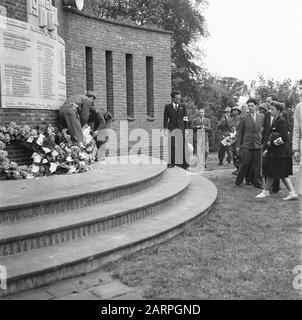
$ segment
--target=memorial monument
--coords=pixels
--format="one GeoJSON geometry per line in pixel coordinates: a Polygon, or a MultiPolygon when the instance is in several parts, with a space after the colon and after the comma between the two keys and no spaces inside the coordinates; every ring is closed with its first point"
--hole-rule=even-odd
{"type": "Polygon", "coordinates": [[[65,44],[65,41],[57,34],[58,18],[57,8],[54,7],[51,0],[39,1],[30,0],[28,3],[28,23],[14,19],[6,18],[5,27],[0,29],[0,41],[1,45],[0,52],[1,90],[2,108],[48,109],[55,110],[61,106],[66,98],[65,44]]]}
{"type": "MultiPolygon", "coordinates": [[[[83,94],[89,90],[93,90],[97,97],[95,107],[110,112],[115,117],[112,127],[120,137],[120,121],[128,122],[129,132],[137,128],[144,128],[151,138],[153,128],[162,128],[163,119],[163,107],[170,100],[171,84],[171,32],[154,28],[144,27],[113,20],[107,20],[99,17],[94,9],[96,4],[95,0],[0,0],[0,112],[0,126],[12,121],[19,125],[28,124],[32,129],[44,123],[58,127],[58,110],[68,95],[83,94]]],[[[20,163],[25,163],[22,150],[17,146],[9,146],[9,158],[20,163]]],[[[160,146],[158,143],[156,152],[155,156],[160,156],[160,146]]],[[[129,142],[129,148],[137,141],[129,142]]],[[[150,141],[145,149],[149,150],[150,141]]],[[[124,136],[120,139],[127,139],[130,137],[124,136]]]]}

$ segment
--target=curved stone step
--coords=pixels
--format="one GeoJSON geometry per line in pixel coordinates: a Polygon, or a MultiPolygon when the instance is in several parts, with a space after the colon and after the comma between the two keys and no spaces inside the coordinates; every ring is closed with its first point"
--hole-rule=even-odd
{"type": "Polygon", "coordinates": [[[105,203],[83,209],[74,210],[63,215],[53,215],[37,218],[33,221],[29,219],[19,223],[0,225],[0,256],[7,256],[64,243],[96,234],[118,226],[138,220],[164,209],[180,198],[182,194],[187,188],[191,180],[191,176],[185,171],[179,168],[175,168],[167,171],[159,182],[151,187],[129,196],[127,196],[105,203]]]}
{"type": "Polygon", "coordinates": [[[68,212],[75,209],[84,208],[112,200],[113,199],[132,194],[149,186],[158,182],[161,178],[166,169],[166,164],[152,164],[152,158],[141,156],[145,164],[137,165],[133,165],[129,164],[125,165],[118,164],[96,163],[91,171],[84,173],[73,175],[60,175],[31,180],[11,181],[3,181],[0,185],[0,224],[7,223],[13,223],[41,216],[68,212]]]}
{"type": "Polygon", "coordinates": [[[0,265],[7,267],[7,290],[0,290],[2,296],[19,292],[42,286],[62,279],[90,272],[97,269],[109,261],[113,261],[138,250],[158,244],[171,238],[183,231],[187,224],[201,217],[206,217],[217,196],[217,190],[213,183],[206,179],[200,176],[194,176],[187,191],[180,201],[159,213],[128,225],[124,225],[99,234],[95,236],[62,245],[29,252],[24,254],[0,258],[0,265]]]}

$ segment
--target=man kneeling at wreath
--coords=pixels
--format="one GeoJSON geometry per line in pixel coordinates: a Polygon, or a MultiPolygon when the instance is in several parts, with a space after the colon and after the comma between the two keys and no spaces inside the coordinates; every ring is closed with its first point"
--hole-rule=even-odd
{"type": "Polygon", "coordinates": [[[83,127],[89,125],[98,148],[98,154],[97,158],[99,158],[100,153],[104,154],[104,147],[106,151],[106,142],[108,142],[108,138],[106,135],[106,129],[109,128],[113,117],[109,112],[105,112],[102,108],[98,112],[94,106],[94,101],[96,100],[96,96],[93,91],[88,91],[86,95],[81,94],[72,96],[67,99],[59,111],[59,124],[61,130],[67,129],[73,142],[84,143],[83,127]]]}
{"type": "Polygon", "coordinates": [[[92,108],[94,104],[94,99],[96,98],[90,97],[85,96],[87,95],[80,94],[78,95],[74,95],[69,97],[60,108],[59,113],[59,126],[62,131],[67,129],[72,141],[74,142],[83,143],[84,141],[82,127],[88,123],[90,108],[92,108]]]}

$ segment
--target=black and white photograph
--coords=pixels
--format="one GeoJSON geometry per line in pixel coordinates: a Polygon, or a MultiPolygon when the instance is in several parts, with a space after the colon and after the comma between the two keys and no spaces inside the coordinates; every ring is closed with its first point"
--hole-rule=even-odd
{"type": "Polygon", "coordinates": [[[188,316],[204,316],[203,302],[214,300],[302,300],[302,0],[0,0],[0,300],[58,300],[97,301],[97,318],[117,317],[188,316]]]}

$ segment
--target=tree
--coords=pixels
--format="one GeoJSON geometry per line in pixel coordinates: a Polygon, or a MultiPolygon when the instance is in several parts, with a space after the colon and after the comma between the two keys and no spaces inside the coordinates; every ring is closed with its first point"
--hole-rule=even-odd
{"type": "MultiPolygon", "coordinates": [[[[109,1],[99,0],[95,2],[93,10],[100,17],[110,19],[121,19],[124,21],[129,21],[138,25],[145,26],[151,25],[168,30],[173,32],[172,41],[172,88],[181,90],[183,95],[193,96],[195,80],[199,76],[201,69],[193,60],[194,55],[190,47],[191,43],[201,36],[206,37],[207,33],[204,16],[194,7],[191,0],[123,0],[109,1]]],[[[206,0],[199,0],[199,5],[206,0]]]]}
{"type": "MultiPolygon", "coordinates": [[[[198,81],[195,82],[194,93],[198,97],[194,101],[197,106],[206,108],[205,109],[207,117],[211,119],[212,133],[210,136],[210,147],[213,151],[218,145],[220,136],[216,128],[218,123],[219,122],[226,107],[232,108],[238,104],[239,97],[247,95],[248,89],[247,85],[242,81],[232,77],[224,77],[222,78],[216,77],[208,72],[204,71],[198,81]]],[[[194,110],[196,114],[196,107],[191,103],[187,106],[190,115],[194,116],[194,110]]]]}
{"type": "Polygon", "coordinates": [[[257,98],[261,101],[264,102],[269,95],[273,95],[277,97],[278,101],[283,102],[287,109],[291,109],[297,105],[301,101],[302,97],[299,88],[299,81],[294,82],[290,79],[286,79],[282,81],[278,81],[273,79],[265,79],[263,75],[260,75],[258,81],[254,82],[255,86],[255,90],[257,98]]]}

